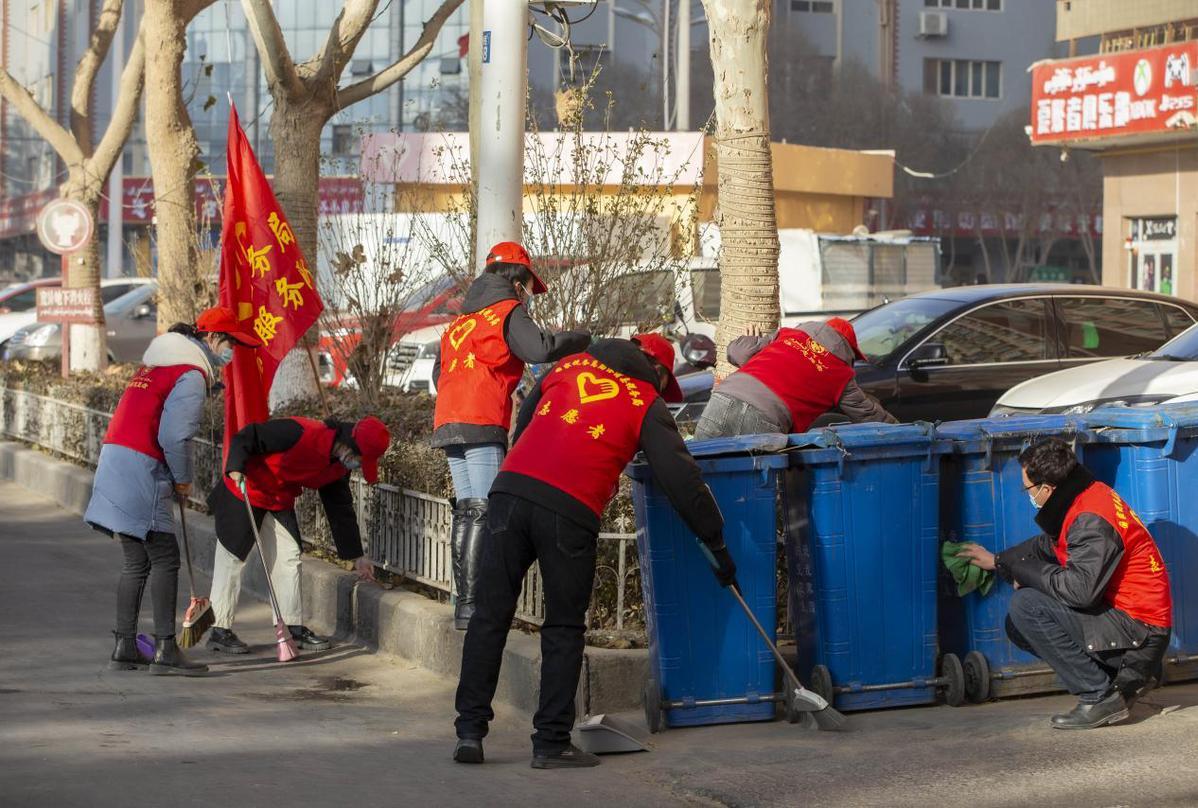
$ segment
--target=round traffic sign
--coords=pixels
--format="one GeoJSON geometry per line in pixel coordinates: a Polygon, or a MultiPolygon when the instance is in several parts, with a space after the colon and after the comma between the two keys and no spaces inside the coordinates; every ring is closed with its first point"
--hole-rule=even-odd
{"type": "Polygon", "coordinates": [[[93,234],[94,224],[92,217],[87,208],[77,201],[59,197],[43,207],[38,215],[36,225],[39,238],[44,247],[51,252],[60,255],[74,253],[86,246],[93,234]]]}

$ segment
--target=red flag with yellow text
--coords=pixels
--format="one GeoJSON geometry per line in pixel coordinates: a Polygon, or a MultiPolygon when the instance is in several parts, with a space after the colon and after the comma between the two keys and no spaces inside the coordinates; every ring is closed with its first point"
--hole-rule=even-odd
{"type": "MultiPolygon", "coordinates": [[[[228,126],[227,171],[222,227],[219,303],[233,311],[263,342],[262,348],[234,347],[234,358],[226,368],[224,455],[227,459],[230,438],[246,425],[268,419],[268,393],[281,361],[318,319],[323,309],[314,279],[285,216],[244,134],[233,106],[228,126]]],[[[274,477],[262,466],[255,464],[246,469],[251,503],[266,508],[274,508],[274,477]]]]}

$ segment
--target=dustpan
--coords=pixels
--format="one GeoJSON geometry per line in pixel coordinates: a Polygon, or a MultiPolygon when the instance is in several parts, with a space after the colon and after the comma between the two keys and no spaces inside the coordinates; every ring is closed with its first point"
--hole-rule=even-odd
{"type": "Polygon", "coordinates": [[[650,751],[649,741],[650,735],[647,729],[636,723],[605,714],[598,714],[589,717],[577,725],[575,732],[577,746],[587,752],[598,755],[644,751],[650,751]]]}

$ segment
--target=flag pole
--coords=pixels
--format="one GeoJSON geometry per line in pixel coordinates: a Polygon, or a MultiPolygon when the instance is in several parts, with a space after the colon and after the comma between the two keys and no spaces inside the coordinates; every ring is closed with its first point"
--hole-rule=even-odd
{"type": "Polygon", "coordinates": [[[321,381],[313,353],[312,349],[308,346],[302,346],[302,348],[307,355],[315,383],[320,395],[323,410],[326,418],[331,417],[331,413],[326,392],[324,386],[321,381]]]}

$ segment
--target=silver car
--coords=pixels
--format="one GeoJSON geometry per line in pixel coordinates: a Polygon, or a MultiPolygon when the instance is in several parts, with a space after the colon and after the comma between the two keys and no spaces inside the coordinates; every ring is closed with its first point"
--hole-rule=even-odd
{"type": "MultiPolygon", "coordinates": [[[[108,355],[111,362],[136,362],[140,360],[146,348],[157,333],[157,315],[156,304],[157,282],[149,279],[129,279],[133,288],[104,305],[108,355]]],[[[6,343],[3,358],[9,360],[37,361],[61,358],[61,325],[56,323],[33,323],[18,330],[6,343]]]]}

